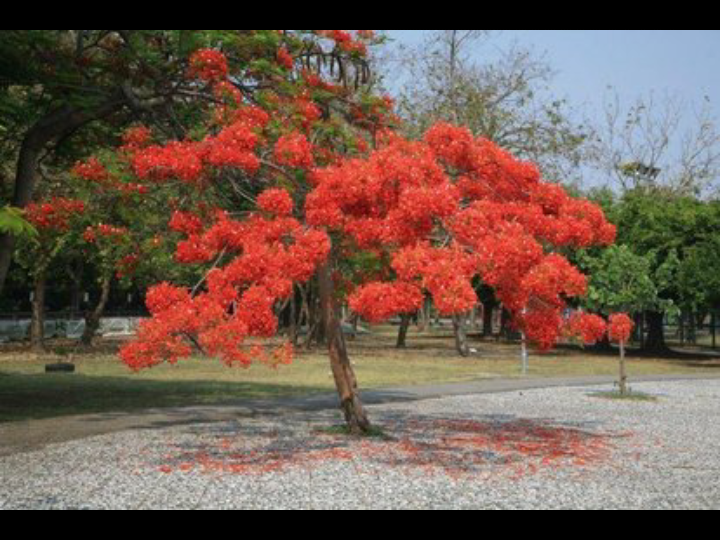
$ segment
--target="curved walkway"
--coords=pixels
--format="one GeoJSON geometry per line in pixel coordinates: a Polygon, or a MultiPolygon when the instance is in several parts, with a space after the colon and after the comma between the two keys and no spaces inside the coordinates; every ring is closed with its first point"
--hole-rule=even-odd
{"type": "MultiPolygon", "coordinates": [[[[145,411],[104,413],[0,424],[0,457],[42,449],[46,446],[107,434],[133,430],[147,430],[186,425],[217,423],[263,415],[275,415],[292,412],[337,410],[337,395],[329,393],[293,398],[282,398],[271,400],[245,401],[216,406],[158,409],[145,411]]],[[[584,377],[488,379],[459,383],[423,386],[389,388],[363,391],[362,395],[365,405],[375,405],[421,401],[448,397],[490,394],[563,387],[581,387],[614,384],[615,378],[607,376],[589,376],[584,377]]],[[[632,383],[720,379],[720,374],[716,377],[705,375],[663,375],[632,378],[632,383]]]]}

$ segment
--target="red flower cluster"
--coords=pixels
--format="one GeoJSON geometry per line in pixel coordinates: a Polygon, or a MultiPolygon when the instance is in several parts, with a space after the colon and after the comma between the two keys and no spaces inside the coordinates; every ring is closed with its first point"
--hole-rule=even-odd
{"type": "Polygon", "coordinates": [[[161,182],[178,179],[187,183],[196,184],[200,182],[208,168],[223,168],[227,167],[239,169],[249,174],[255,174],[260,167],[260,160],[254,152],[259,142],[259,137],[244,117],[225,128],[216,136],[207,138],[200,142],[173,142],[163,146],[150,146],[134,154],[132,161],[134,172],[140,179],[161,182]]]}
{"type": "Polygon", "coordinates": [[[128,152],[134,152],[145,147],[149,146],[152,140],[152,131],[148,128],[144,126],[140,126],[127,129],[123,135],[123,143],[121,150],[128,152]]]}
{"type": "Polygon", "coordinates": [[[53,198],[48,201],[41,203],[32,203],[26,208],[25,215],[28,222],[41,231],[60,232],[65,232],[69,230],[73,218],[85,211],[85,204],[80,201],[63,198],[53,198]]]}
{"type": "Polygon", "coordinates": [[[560,311],[556,309],[537,307],[514,314],[514,324],[516,328],[520,329],[528,340],[536,345],[541,351],[547,351],[553,348],[558,342],[562,336],[564,323],[565,322],[560,311]]]}
{"type": "Polygon", "coordinates": [[[98,224],[100,225],[88,227],[85,231],[83,235],[84,240],[89,244],[93,244],[97,243],[99,239],[105,239],[115,243],[120,243],[127,239],[129,234],[127,229],[123,227],[116,227],[105,224],[98,224]]]}
{"type": "MultiPolygon", "coordinates": [[[[72,169],[73,174],[91,183],[95,189],[100,189],[110,193],[119,193],[126,196],[135,195],[145,195],[150,191],[147,185],[123,181],[113,174],[96,158],[93,157],[85,162],[78,162],[72,169]]],[[[140,146],[122,146],[121,151],[130,155],[139,150],[140,146]]]]}
{"type": "Polygon", "coordinates": [[[136,272],[137,268],[140,263],[140,255],[132,253],[120,259],[117,263],[116,267],[117,269],[116,276],[118,279],[122,279],[131,276],[136,272]]]}
{"type": "Polygon", "coordinates": [[[207,138],[199,149],[201,158],[204,157],[207,164],[213,167],[220,168],[229,167],[239,169],[254,175],[260,167],[260,161],[254,152],[260,139],[251,126],[244,121],[237,121],[226,128],[215,137],[207,138]]]}
{"type": "Polygon", "coordinates": [[[210,83],[215,83],[227,79],[229,72],[228,62],[226,56],[222,53],[216,50],[210,49],[201,49],[192,54],[189,61],[188,77],[198,79],[210,83]]]}
{"type": "Polygon", "coordinates": [[[292,106],[296,115],[301,119],[300,125],[306,132],[310,130],[314,124],[322,118],[322,111],[308,96],[302,96],[292,101],[292,106]]]}
{"type": "Polygon", "coordinates": [[[293,200],[288,192],[283,189],[271,189],[264,192],[258,197],[257,204],[259,209],[272,215],[279,216],[291,216],[294,206],[293,200]]]}
{"type": "Polygon", "coordinates": [[[81,178],[90,182],[105,183],[110,179],[110,174],[106,167],[96,158],[94,157],[85,162],[78,162],[72,170],[72,173],[81,178]]]}
{"type": "Polygon", "coordinates": [[[178,179],[189,183],[193,183],[198,181],[203,171],[203,165],[197,144],[190,142],[172,142],[164,146],[151,146],[135,154],[132,159],[132,163],[135,174],[139,179],[159,182],[178,179]]]}
{"type": "Polygon", "coordinates": [[[409,314],[417,312],[422,306],[424,296],[421,289],[417,286],[406,283],[373,283],[357,290],[350,298],[349,303],[352,310],[363,315],[370,322],[381,322],[399,314],[409,314]]]}
{"type": "Polygon", "coordinates": [[[308,169],[314,167],[313,145],[310,143],[305,135],[296,132],[280,137],[275,146],[274,156],[277,163],[291,168],[308,169]]]}
{"type": "Polygon", "coordinates": [[[289,70],[293,69],[294,65],[294,59],[286,47],[282,47],[278,50],[277,57],[278,64],[285,68],[285,69],[289,70]]]}
{"type": "Polygon", "coordinates": [[[187,212],[175,211],[169,223],[169,226],[171,230],[182,233],[189,236],[192,235],[196,235],[202,232],[203,228],[203,223],[200,217],[192,213],[187,212]]]}
{"type": "Polygon", "coordinates": [[[621,313],[610,315],[609,326],[609,336],[612,341],[618,343],[628,343],[630,340],[635,327],[635,323],[627,314],[621,313]]]}
{"type": "Polygon", "coordinates": [[[357,40],[351,33],[346,30],[316,30],[318,35],[325,37],[334,41],[337,47],[346,52],[355,53],[362,55],[367,55],[367,46],[362,40],[370,40],[374,35],[371,30],[366,30],[358,31],[357,36],[357,40]]]}
{"type": "Polygon", "coordinates": [[[578,312],[571,316],[566,326],[566,334],[570,337],[575,337],[580,338],[585,345],[594,345],[603,340],[608,331],[608,326],[606,321],[601,317],[597,315],[578,312]]]}

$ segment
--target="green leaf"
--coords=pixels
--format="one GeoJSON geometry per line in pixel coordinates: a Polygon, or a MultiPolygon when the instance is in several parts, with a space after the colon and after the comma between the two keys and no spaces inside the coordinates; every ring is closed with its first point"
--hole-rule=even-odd
{"type": "Polygon", "coordinates": [[[37,236],[37,230],[29,223],[24,219],[22,210],[8,206],[0,209],[0,232],[17,237],[21,237],[32,238],[37,236]]]}

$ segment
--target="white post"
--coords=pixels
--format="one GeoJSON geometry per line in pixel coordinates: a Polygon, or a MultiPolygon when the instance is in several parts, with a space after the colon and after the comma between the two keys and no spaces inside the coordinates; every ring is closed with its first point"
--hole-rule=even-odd
{"type": "Polygon", "coordinates": [[[522,360],[522,375],[527,377],[529,369],[529,354],[527,344],[527,340],[524,332],[521,334],[522,338],[521,358],[522,360]]]}

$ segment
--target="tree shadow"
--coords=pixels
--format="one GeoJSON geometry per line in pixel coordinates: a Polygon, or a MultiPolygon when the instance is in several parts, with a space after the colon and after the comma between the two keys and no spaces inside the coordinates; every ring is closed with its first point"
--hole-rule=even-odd
{"type": "Polygon", "coordinates": [[[99,414],[120,415],[153,409],[165,409],[185,407],[231,404],[252,400],[268,400],[284,397],[319,393],[324,389],[312,387],[232,381],[187,380],[177,381],[139,379],[128,377],[94,376],[79,374],[59,375],[5,373],[0,378],[0,423],[15,421],[44,419],[75,415],[99,414]]]}
{"type": "Polygon", "coordinates": [[[538,473],[545,469],[569,468],[574,470],[599,465],[609,460],[619,440],[627,438],[629,434],[603,432],[597,425],[565,423],[549,419],[528,419],[507,415],[488,415],[472,419],[391,412],[377,415],[378,425],[382,425],[382,435],[369,438],[356,438],[309,427],[302,421],[274,421],[263,418],[221,425],[199,427],[181,435],[173,447],[169,459],[152,465],[164,473],[200,472],[206,474],[234,474],[259,476],[293,470],[310,470],[324,466],[345,465],[376,474],[391,470],[411,474],[441,474],[453,477],[502,476],[515,477],[538,473]]]}

